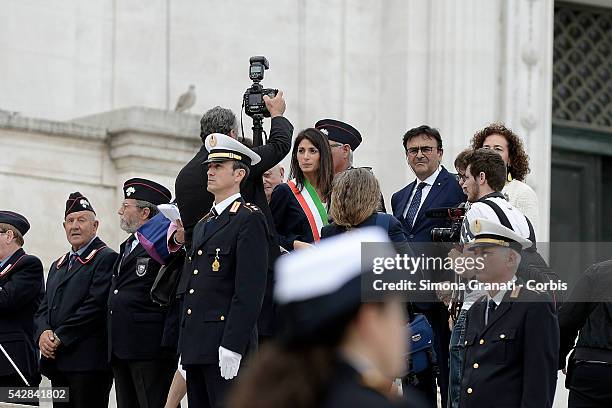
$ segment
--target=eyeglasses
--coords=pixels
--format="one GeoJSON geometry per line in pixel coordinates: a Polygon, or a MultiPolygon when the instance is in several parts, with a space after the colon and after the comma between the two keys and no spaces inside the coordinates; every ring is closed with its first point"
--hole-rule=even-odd
{"type": "Polygon", "coordinates": [[[411,156],[416,156],[420,150],[424,155],[429,155],[433,153],[434,149],[437,150],[441,150],[441,148],[434,147],[428,146],[419,146],[417,147],[412,147],[407,149],[407,154],[411,156]]]}
{"type": "Polygon", "coordinates": [[[468,177],[464,174],[456,174],[455,176],[458,182],[464,182],[466,181],[468,177]]]}
{"type": "Polygon", "coordinates": [[[330,148],[342,147],[343,145],[344,144],[335,143],[331,143],[329,144],[330,148]]]}

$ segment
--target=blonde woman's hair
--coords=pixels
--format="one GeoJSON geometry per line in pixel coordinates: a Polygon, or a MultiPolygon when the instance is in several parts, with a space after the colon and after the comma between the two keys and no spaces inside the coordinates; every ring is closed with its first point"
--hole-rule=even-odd
{"type": "Polygon", "coordinates": [[[340,173],[334,178],[332,187],[330,215],[336,225],[347,227],[352,227],[360,224],[373,214],[378,208],[380,200],[380,186],[375,176],[368,169],[358,168],[353,168],[340,173]]]}

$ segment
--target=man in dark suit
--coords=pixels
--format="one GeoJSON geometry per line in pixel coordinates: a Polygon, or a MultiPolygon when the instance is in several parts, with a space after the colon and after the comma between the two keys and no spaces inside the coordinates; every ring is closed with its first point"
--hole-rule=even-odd
{"type": "MultiPolygon", "coordinates": [[[[259,336],[270,336],[274,333],[273,282],[273,268],[275,260],[281,254],[272,216],[267,202],[262,179],[263,174],[281,161],[290,152],[293,125],[283,116],[286,106],[281,90],[275,98],[263,97],[271,116],[270,135],[265,145],[252,148],[262,158],[259,163],[251,167],[249,175],[240,191],[245,200],[256,205],[265,215],[269,228],[269,243],[268,254],[269,258],[268,285],[259,324],[259,336]]],[[[214,201],[214,196],[206,190],[207,184],[206,168],[202,163],[207,160],[208,152],[204,144],[193,159],[179,172],[175,184],[176,199],[185,231],[186,247],[189,249],[194,228],[197,222],[210,211],[214,201]]],[[[201,138],[203,143],[208,134],[219,133],[238,139],[238,119],[231,110],[219,107],[215,107],[204,114],[201,120],[201,138]]],[[[184,293],[184,279],[179,287],[179,294],[184,293]]]]}
{"type": "Polygon", "coordinates": [[[117,254],[96,236],[99,223],[90,201],[79,192],[71,193],[66,203],[65,216],[63,224],[71,250],[51,264],[47,280],[47,289],[36,316],[36,336],[41,354],[41,372],[50,379],[53,387],[69,387],[69,401],[65,403],[56,401],[53,406],[78,407],[108,407],[109,394],[112,384],[112,376],[107,356],[106,305],[113,269],[117,254]]]}
{"type": "Polygon", "coordinates": [[[158,212],[156,205],[170,203],[171,193],[167,188],[153,181],[140,178],[133,178],[125,182],[123,187],[124,199],[119,209],[121,228],[130,234],[129,238],[121,244],[119,255],[113,269],[113,274],[108,301],[108,354],[114,374],[118,408],[129,407],[157,407],[164,406],[177,364],[176,351],[162,348],[162,341],[168,309],[152,302],[150,295],[150,291],[161,265],[150,256],[139,241],[136,231],[158,212]]]}
{"type": "Polygon", "coordinates": [[[415,174],[417,179],[392,195],[392,213],[403,223],[409,242],[431,242],[431,229],[450,226],[445,220],[441,219],[428,218],[424,215],[427,209],[445,207],[453,207],[467,200],[456,178],[451,174],[440,164],[443,156],[442,138],[437,130],[425,125],[411,129],[403,136],[403,145],[408,163],[415,174]]]}
{"type": "Polygon", "coordinates": [[[529,282],[524,282],[516,276],[520,260],[521,251],[531,246],[532,242],[497,222],[484,219],[477,219],[471,222],[470,228],[475,234],[475,238],[467,248],[476,258],[475,276],[487,293],[471,307],[468,313],[465,340],[466,350],[459,405],[463,408],[510,407],[552,407],[557,379],[559,344],[559,328],[554,306],[548,294],[534,291],[529,282]]]}
{"type": "Polygon", "coordinates": [[[268,264],[268,227],[263,213],[255,206],[244,201],[241,195],[240,186],[247,176],[251,165],[256,165],[260,159],[258,155],[232,138],[221,134],[210,134],[205,142],[208,152],[207,189],[216,196],[213,208],[195,227],[190,251],[187,286],[183,302],[179,348],[182,363],[187,373],[187,391],[189,407],[218,407],[223,406],[225,396],[248,353],[257,346],[257,320],[265,293],[268,264]]]}
{"type": "Polygon", "coordinates": [[[38,358],[34,340],[34,315],[40,303],[44,288],[43,267],[41,261],[37,257],[26,254],[22,247],[24,243],[23,237],[31,227],[26,218],[19,214],[9,211],[0,211],[0,344],[4,350],[0,354],[0,387],[23,387],[27,385],[37,387],[40,381],[40,376],[37,362],[38,358]]]}
{"type": "MultiPolygon", "coordinates": [[[[417,243],[431,243],[431,229],[451,226],[446,220],[425,217],[425,211],[432,208],[453,207],[467,200],[456,178],[440,165],[443,154],[442,138],[437,130],[425,125],[408,130],[403,138],[403,145],[408,163],[417,179],[402,189],[393,194],[391,202],[393,214],[403,224],[408,241],[413,243],[414,253],[425,253],[431,256],[446,256],[446,254],[435,250],[430,244],[423,244],[421,251],[417,243]]],[[[448,365],[450,334],[447,309],[441,301],[432,303],[418,303],[414,305],[417,312],[423,312],[432,326],[434,333],[434,346],[437,356],[439,372],[437,379],[442,399],[442,405],[446,406],[449,373],[448,365]]],[[[436,402],[436,390],[431,371],[416,375],[420,383],[416,386],[425,392],[433,406],[436,402]]],[[[442,276],[433,276],[431,280],[450,280],[442,276]]]]}

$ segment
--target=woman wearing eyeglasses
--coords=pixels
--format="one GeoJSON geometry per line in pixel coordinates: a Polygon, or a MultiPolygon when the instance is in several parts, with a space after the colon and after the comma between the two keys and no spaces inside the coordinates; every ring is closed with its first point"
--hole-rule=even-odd
{"type": "Polygon", "coordinates": [[[326,238],[357,228],[376,225],[382,227],[387,233],[391,242],[405,242],[406,238],[400,221],[391,215],[377,212],[380,201],[380,189],[378,181],[371,171],[364,168],[353,168],[338,174],[334,180],[331,197],[330,215],[334,222],[322,228],[321,237],[326,238]]]}
{"type": "Polygon", "coordinates": [[[509,129],[501,124],[492,124],[475,133],[471,143],[473,149],[484,148],[491,149],[500,154],[506,165],[507,169],[507,180],[502,192],[507,197],[508,201],[522,212],[531,222],[537,231],[538,217],[538,199],[536,194],[532,188],[523,181],[529,172],[529,158],[524,149],[521,139],[509,129]]]}
{"type": "Polygon", "coordinates": [[[287,183],[278,185],[271,194],[270,207],[279,237],[281,247],[287,250],[303,248],[320,239],[321,229],[328,224],[327,211],[333,177],[333,161],[328,141],[324,134],[315,128],[307,128],[299,133],[294,143],[291,155],[290,179],[287,183]]]}

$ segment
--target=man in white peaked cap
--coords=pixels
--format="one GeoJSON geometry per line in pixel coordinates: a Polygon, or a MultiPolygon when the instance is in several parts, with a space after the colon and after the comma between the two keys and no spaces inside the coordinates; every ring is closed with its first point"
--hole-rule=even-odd
{"type": "Polygon", "coordinates": [[[531,246],[532,242],[499,223],[485,219],[474,219],[470,225],[470,230],[476,235],[466,250],[472,251],[476,259],[476,278],[487,292],[468,312],[465,339],[465,356],[464,371],[461,385],[460,404],[462,408],[480,407],[525,406],[552,407],[557,377],[559,341],[559,328],[555,309],[548,294],[534,290],[534,281],[525,282],[516,277],[521,251],[531,246]]]}
{"type": "Polygon", "coordinates": [[[266,287],[266,275],[268,268],[268,227],[263,213],[255,206],[244,201],[241,196],[240,189],[249,174],[250,166],[257,164],[261,159],[257,154],[231,137],[220,134],[210,134],[204,142],[209,154],[204,163],[207,167],[207,188],[215,197],[211,211],[196,224],[191,247],[187,255],[186,276],[186,289],[183,301],[179,347],[182,364],[186,371],[188,404],[195,407],[216,407],[223,406],[227,390],[234,381],[247,354],[255,351],[257,344],[257,323],[266,287]]]}

